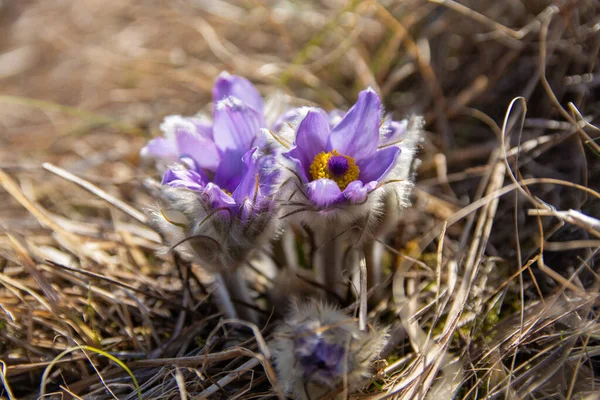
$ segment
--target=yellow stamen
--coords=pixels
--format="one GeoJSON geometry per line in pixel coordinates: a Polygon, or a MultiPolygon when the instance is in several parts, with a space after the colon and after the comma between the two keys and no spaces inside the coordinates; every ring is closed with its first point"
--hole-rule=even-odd
{"type": "Polygon", "coordinates": [[[348,161],[348,170],[341,176],[336,175],[329,169],[328,162],[332,156],[342,156],[337,150],[333,150],[330,152],[321,152],[316,155],[310,166],[309,170],[313,180],[322,179],[330,179],[336,182],[342,191],[347,187],[349,183],[358,179],[360,172],[359,168],[352,157],[346,155],[342,155],[348,161]]]}

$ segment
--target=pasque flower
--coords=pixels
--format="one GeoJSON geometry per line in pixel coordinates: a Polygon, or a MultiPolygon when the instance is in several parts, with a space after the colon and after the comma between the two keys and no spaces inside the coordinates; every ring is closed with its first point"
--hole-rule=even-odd
{"type": "Polygon", "coordinates": [[[154,208],[152,212],[154,225],[162,233],[167,245],[188,259],[198,262],[207,269],[216,273],[217,293],[224,310],[230,317],[241,316],[252,320],[250,313],[236,312],[229,296],[247,303],[252,301],[238,268],[262,242],[268,240],[276,228],[273,194],[277,173],[273,156],[261,149],[261,129],[266,126],[263,101],[257,90],[246,79],[224,73],[218,77],[213,90],[213,121],[200,117],[185,118],[180,116],[168,116],[161,126],[164,136],[152,140],[142,151],[142,156],[155,161],[158,168],[164,173],[159,191],[163,204],[154,208]]]}
{"type": "Polygon", "coordinates": [[[330,209],[346,205],[364,203],[371,194],[384,185],[399,182],[408,178],[407,174],[394,170],[399,166],[407,170],[410,165],[399,165],[398,160],[401,152],[408,152],[411,160],[414,152],[415,139],[397,143],[389,143],[389,137],[394,136],[402,125],[385,119],[382,124],[382,109],[379,97],[371,88],[360,93],[356,104],[340,119],[339,112],[329,115],[319,109],[310,109],[297,127],[294,147],[284,154],[295,163],[295,169],[305,189],[306,196],[317,209],[330,209]],[[340,121],[331,128],[330,123],[335,120],[340,121]]]}
{"type": "Polygon", "coordinates": [[[222,73],[217,80],[213,91],[214,107],[212,123],[195,118],[167,117],[161,127],[166,136],[153,140],[142,150],[142,154],[155,160],[159,166],[166,163],[170,164],[163,176],[163,197],[167,199],[167,208],[155,211],[155,220],[162,231],[170,233],[169,243],[194,248],[196,255],[210,267],[219,269],[234,266],[246,256],[272,219],[273,202],[272,198],[273,184],[277,174],[272,156],[266,155],[257,147],[260,131],[265,124],[262,99],[257,91],[246,79],[222,73]],[[178,243],[187,238],[196,238],[188,243],[178,243]],[[253,230],[247,228],[251,223],[253,230]]]}
{"type": "Polygon", "coordinates": [[[284,181],[287,201],[281,202],[284,208],[283,215],[294,222],[299,222],[310,228],[314,236],[313,263],[319,281],[343,298],[346,290],[344,271],[351,272],[353,267],[343,259],[351,246],[355,248],[371,242],[385,230],[385,220],[393,225],[400,211],[408,205],[410,191],[413,185],[414,155],[422,134],[422,118],[416,117],[401,121],[393,121],[389,116],[384,114],[379,96],[371,89],[360,91],[356,104],[346,112],[335,110],[328,113],[319,108],[299,109],[287,115],[288,124],[293,127],[295,134],[292,145],[283,151],[285,170],[289,175],[284,181]]]}
{"type": "MultiPolygon", "coordinates": [[[[182,153],[178,156],[187,169],[170,169],[165,173],[162,183],[173,187],[184,187],[202,193],[212,208],[240,206],[247,198],[252,199],[259,188],[264,188],[266,184],[272,183],[269,178],[270,174],[264,173],[266,168],[259,168],[259,164],[263,165],[269,162],[260,160],[260,151],[254,146],[262,125],[261,115],[251,107],[234,97],[228,97],[216,103],[214,115],[214,136],[211,142],[205,146],[199,141],[189,147],[193,154],[182,153]]],[[[264,193],[265,189],[258,191],[264,193]]]]}
{"type": "Polygon", "coordinates": [[[279,377],[286,390],[298,399],[316,399],[340,387],[346,376],[350,391],[358,389],[363,385],[373,363],[385,342],[387,330],[374,330],[367,332],[360,331],[356,320],[332,306],[312,301],[301,304],[296,303],[287,317],[274,333],[275,338],[270,345],[279,377]]]}
{"type": "Polygon", "coordinates": [[[190,167],[215,172],[221,161],[224,157],[232,156],[232,148],[237,148],[236,156],[241,156],[251,148],[259,129],[266,126],[264,114],[264,102],[256,88],[245,78],[223,72],[218,77],[213,88],[214,123],[204,116],[184,117],[177,115],[167,116],[160,127],[164,135],[153,139],[141,150],[141,157],[155,161],[162,172],[171,164],[181,161],[186,162],[190,167]],[[222,134],[223,129],[231,130],[233,127],[233,132],[222,134]],[[235,122],[241,122],[242,126],[236,127],[235,122]],[[224,104],[220,102],[227,100],[224,104]]]}

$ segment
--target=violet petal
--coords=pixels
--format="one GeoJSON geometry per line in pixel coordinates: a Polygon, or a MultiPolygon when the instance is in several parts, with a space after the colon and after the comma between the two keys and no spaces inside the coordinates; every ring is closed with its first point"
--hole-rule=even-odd
{"type": "Polygon", "coordinates": [[[299,119],[302,114],[303,108],[296,108],[287,111],[280,115],[272,126],[271,128],[273,132],[277,133],[283,128],[287,125],[292,125],[299,119]]]}
{"type": "Polygon", "coordinates": [[[193,133],[184,129],[180,129],[175,133],[176,137],[176,141],[180,158],[183,157],[188,156],[194,160],[199,167],[207,170],[214,171],[219,164],[220,156],[215,144],[212,140],[193,133]]]}
{"type": "Polygon", "coordinates": [[[318,179],[307,184],[308,195],[312,203],[319,207],[324,208],[338,201],[343,197],[340,188],[335,181],[328,179],[318,179]]]}
{"type": "Polygon", "coordinates": [[[401,151],[399,147],[392,146],[377,151],[370,159],[360,161],[358,164],[360,171],[359,179],[364,182],[379,181],[384,178],[395,165],[397,158],[401,151]]]}
{"type": "Polygon", "coordinates": [[[186,188],[195,191],[201,192],[204,188],[204,183],[203,178],[200,174],[195,171],[182,169],[168,169],[163,177],[162,184],[167,185],[173,187],[177,187],[186,188]]]}
{"type": "Polygon", "coordinates": [[[244,78],[239,76],[232,75],[226,72],[222,72],[217,78],[213,87],[213,101],[215,104],[228,97],[235,97],[251,107],[262,115],[264,112],[264,103],[260,94],[251,82],[244,78]]]}
{"type": "Polygon", "coordinates": [[[182,157],[190,157],[201,167],[211,170],[215,169],[219,161],[219,156],[216,147],[212,141],[212,128],[208,123],[197,118],[185,118],[178,115],[172,115],[164,118],[163,122],[160,127],[164,133],[165,141],[170,143],[169,147],[173,153],[166,162],[171,162],[175,161],[182,157]]]}
{"type": "Polygon", "coordinates": [[[161,131],[164,132],[164,137],[168,140],[176,144],[176,133],[182,130],[184,130],[193,134],[196,132],[196,127],[193,122],[189,119],[178,115],[169,115],[164,118],[160,126],[161,131]]]}
{"type": "Polygon", "coordinates": [[[277,158],[273,155],[266,155],[262,154],[258,159],[258,169],[260,176],[260,182],[259,182],[261,194],[265,196],[271,196],[273,193],[278,182],[281,172],[278,163],[277,158]]]}
{"type": "Polygon", "coordinates": [[[217,148],[222,154],[227,152],[231,155],[235,154],[240,159],[247,150],[252,147],[254,141],[262,126],[262,122],[261,115],[255,110],[234,97],[230,97],[217,103],[214,114],[214,126],[213,130],[214,140],[217,148]]]}
{"type": "Polygon", "coordinates": [[[145,158],[160,159],[166,161],[167,163],[176,161],[178,157],[176,144],[174,142],[170,141],[163,137],[156,137],[148,142],[146,146],[141,150],[140,155],[145,158]]]}
{"type": "Polygon", "coordinates": [[[243,174],[244,168],[244,164],[242,160],[243,154],[241,156],[238,151],[232,150],[228,150],[220,154],[223,161],[221,161],[216,170],[213,181],[217,185],[231,192],[240,184],[243,174]]]}
{"type": "Polygon", "coordinates": [[[365,201],[369,193],[375,189],[378,183],[375,181],[370,182],[365,185],[360,181],[357,180],[350,183],[343,192],[343,197],[352,203],[361,203],[365,201]]]}
{"type": "Polygon", "coordinates": [[[283,154],[283,156],[293,162],[294,166],[293,171],[297,172],[302,182],[307,183],[309,182],[309,169],[304,166],[301,161],[296,157],[301,157],[300,151],[295,147],[288,152],[283,154]]]}
{"type": "Polygon", "coordinates": [[[385,131],[380,141],[380,145],[399,145],[404,136],[406,135],[408,127],[408,121],[409,120],[405,119],[401,121],[388,120],[390,121],[385,125],[385,131]]]}
{"type": "Polygon", "coordinates": [[[236,203],[234,199],[222,190],[219,186],[211,182],[205,186],[203,193],[211,208],[214,209],[223,208],[227,208],[231,209],[236,207],[236,203]]]}
{"type": "Polygon", "coordinates": [[[318,153],[325,150],[329,129],[328,122],[319,109],[312,109],[307,114],[298,127],[295,142],[295,147],[285,154],[289,157],[298,160],[306,178],[310,179],[309,170],[311,164],[318,153]]]}
{"type": "Polygon", "coordinates": [[[205,118],[194,117],[185,118],[188,120],[195,126],[195,131],[201,136],[208,139],[213,139],[213,130],[212,121],[210,121],[205,118]]]}
{"type": "Polygon", "coordinates": [[[348,111],[341,121],[331,132],[327,146],[327,150],[336,150],[342,154],[351,156],[357,161],[365,159],[375,153],[379,144],[379,127],[381,111],[381,105],[379,97],[372,89],[367,89],[359,93],[358,100],[354,106],[348,111]]]}
{"type": "Polygon", "coordinates": [[[243,171],[241,180],[232,194],[232,196],[239,205],[246,199],[252,200],[258,188],[257,185],[257,181],[259,177],[258,164],[258,155],[257,148],[255,147],[246,152],[242,158],[243,166],[243,171]]]}

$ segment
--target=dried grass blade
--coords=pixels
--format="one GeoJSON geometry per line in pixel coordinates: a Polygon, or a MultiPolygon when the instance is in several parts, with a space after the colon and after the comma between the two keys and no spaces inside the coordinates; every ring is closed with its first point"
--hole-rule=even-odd
{"type": "MultiPolygon", "coordinates": [[[[46,382],[50,372],[55,363],[68,354],[78,350],[85,350],[96,353],[105,357],[116,363],[123,369],[124,369],[131,378],[137,391],[139,400],[143,399],[141,390],[138,381],[133,373],[122,361],[110,354],[102,350],[94,348],[90,346],[75,346],[64,351],[57,356],[47,367],[42,375],[40,387],[40,397],[44,397],[46,393],[46,382]]],[[[98,370],[97,372],[101,380],[103,380],[98,370]]]]}
{"type": "Polygon", "coordinates": [[[43,168],[59,176],[64,179],[72,182],[91,192],[107,202],[117,208],[144,224],[148,224],[148,218],[141,212],[119,199],[107,193],[98,187],[87,181],[65,170],[50,163],[43,163],[43,168]]]}

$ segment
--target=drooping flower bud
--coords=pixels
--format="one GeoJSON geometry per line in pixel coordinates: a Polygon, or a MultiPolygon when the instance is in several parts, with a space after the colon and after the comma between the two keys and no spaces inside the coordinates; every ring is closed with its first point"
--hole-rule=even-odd
{"type": "Polygon", "coordinates": [[[275,338],[271,344],[272,355],[279,377],[287,392],[292,394],[298,399],[318,399],[325,395],[339,391],[346,381],[350,391],[358,390],[364,385],[379,351],[383,347],[386,337],[386,330],[363,332],[359,329],[358,321],[332,306],[314,302],[307,302],[302,304],[295,304],[289,315],[273,334],[275,338]]]}

